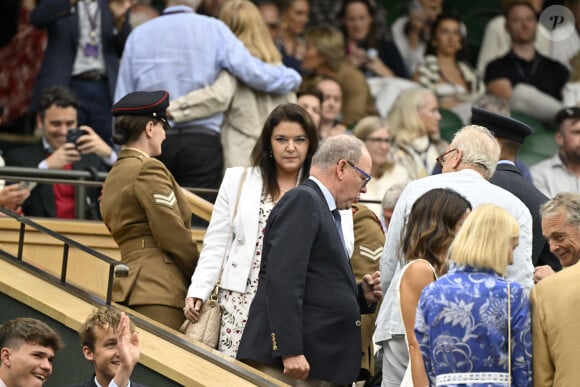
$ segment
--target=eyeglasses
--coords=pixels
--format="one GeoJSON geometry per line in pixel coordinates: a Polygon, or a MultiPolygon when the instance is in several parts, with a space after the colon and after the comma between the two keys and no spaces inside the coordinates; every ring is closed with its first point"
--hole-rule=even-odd
{"type": "Polygon", "coordinates": [[[372,137],[368,137],[364,140],[374,143],[387,144],[391,144],[392,140],[389,138],[372,137]]]}
{"type": "Polygon", "coordinates": [[[356,170],[361,175],[362,179],[363,182],[362,187],[365,187],[370,180],[371,180],[371,176],[369,175],[357,166],[352,162],[348,160],[346,160],[348,164],[356,170]]]}
{"type": "Polygon", "coordinates": [[[453,152],[459,150],[456,148],[454,148],[449,150],[435,159],[438,165],[442,168],[443,168],[443,164],[447,161],[448,157],[445,157],[448,155],[453,152]]]}

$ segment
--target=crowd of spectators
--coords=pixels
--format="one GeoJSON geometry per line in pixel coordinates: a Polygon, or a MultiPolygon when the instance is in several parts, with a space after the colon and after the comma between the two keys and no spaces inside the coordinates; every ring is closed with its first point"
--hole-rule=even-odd
{"type": "MultiPolygon", "coordinates": [[[[464,372],[440,360],[429,326],[443,311],[425,303],[443,282],[435,281],[448,271],[447,253],[459,265],[449,273],[479,291],[473,272],[502,292],[499,302],[505,301],[503,275],[513,282],[514,316],[519,316],[522,359],[531,362],[527,293],[548,277],[561,278],[556,272],[574,265],[580,257],[547,232],[553,224],[554,212],[545,209],[564,192],[580,195],[580,0],[565,0],[563,4],[574,17],[574,30],[563,40],[538,22],[544,1],[502,0],[495,18],[489,21],[476,66],[466,53],[469,26],[441,0],[409,0],[404,15],[387,24],[388,5],[372,0],[317,1],[299,0],[248,1],[166,0],[161,4],[145,0],[41,0],[20,2],[17,31],[6,30],[0,58],[45,48],[44,55],[17,56],[0,73],[0,103],[11,126],[33,116],[38,142],[4,152],[5,165],[56,169],[108,171],[122,184],[118,161],[138,140],[113,141],[119,130],[135,130],[161,148],[145,155],[159,159],[175,193],[185,187],[218,191],[214,209],[197,265],[181,269],[178,300],[166,303],[172,317],[163,322],[175,329],[183,313],[193,323],[221,274],[220,259],[234,262],[224,267],[220,302],[225,306],[218,349],[235,358],[245,330],[251,311],[254,295],[271,308],[263,282],[269,278],[269,288],[277,288],[261,254],[280,249],[265,230],[286,230],[278,223],[271,226],[267,219],[278,203],[299,199],[285,194],[308,180],[335,199],[324,203],[342,210],[334,219],[340,234],[344,249],[354,265],[370,255],[377,258],[356,275],[361,293],[374,302],[360,307],[378,321],[375,341],[382,346],[383,386],[399,385],[403,377],[450,383],[449,373],[464,372]],[[482,225],[490,212],[508,229],[501,251],[489,249],[501,261],[473,261],[458,250],[470,239],[457,231],[471,205],[478,215],[468,225],[496,235],[482,225]],[[528,116],[554,128],[555,155],[528,167],[517,156],[534,132],[529,126],[510,117],[510,111],[528,116]],[[168,113],[138,105],[148,113],[137,129],[114,122],[111,108],[132,93],[166,91],[162,99],[168,113]],[[417,222],[427,227],[427,211],[433,224],[448,227],[443,251],[423,253],[403,243],[422,243],[417,222]],[[470,206],[442,208],[420,204],[433,188],[469,201],[470,206]],[[441,136],[442,110],[455,114],[466,127],[458,128],[450,144],[441,136]],[[326,150],[310,178],[311,164],[319,145],[334,138],[338,151],[326,150]],[[333,203],[349,189],[363,205],[333,203]],[[377,241],[387,239],[380,260],[381,276],[365,277],[378,269],[377,241]],[[401,279],[407,267],[425,280],[408,284],[401,279]],[[378,281],[387,297],[377,313],[369,306],[380,299],[378,281]],[[162,137],[147,138],[149,124],[165,130],[162,137]],[[363,182],[358,191],[349,185],[353,174],[363,182]],[[361,152],[347,153],[343,144],[350,144],[361,152]],[[363,222],[374,231],[369,241],[363,222]],[[20,75],[21,68],[30,68],[30,74],[20,75]],[[458,210],[450,220],[445,211],[458,210]],[[479,211],[478,204],[495,204],[479,211]],[[449,248],[456,234],[462,238],[449,248]]],[[[8,184],[0,190],[0,205],[28,216],[73,218],[79,215],[75,208],[75,188],[67,184],[8,184]]],[[[115,201],[109,187],[99,213],[98,190],[89,191],[86,217],[114,222],[118,204],[129,197],[125,190],[115,201]]],[[[368,327],[363,337],[362,379],[376,374],[368,327]]],[[[292,354],[280,364],[299,379],[308,377],[308,363],[292,354]]],[[[513,376],[528,386],[532,370],[518,363],[513,376]]],[[[184,197],[155,191],[173,208],[175,197],[184,207],[184,197]]],[[[158,311],[143,303],[126,304],[152,316],[158,311]]],[[[244,360],[269,362],[246,347],[244,360]]],[[[329,372],[317,369],[318,357],[311,371],[324,381],[329,372]]],[[[111,228],[116,241],[125,238],[124,227],[111,228]]],[[[291,209],[283,207],[275,219],[283,223],[291,209]]],[[[318,253],[319,245],[303,253],[307,262],[318,253]]],[[[501,357],[505,340],[503,333],[495,338],[501,357]]],[[[188,223],[188,209],[181,208],[180,223],[188,223]]],[[[577,220],[567,218],[559,223],[577,227],[577,220]]],[[[478,302],[494,296],[482,291],[478,302]]],[[[539,289],[534,302],[542,308],[539,289]]],[[[154,247],[168,252],[158,240],[154,247]]],[[[274,332],[271,345],[278,346],[274,332]]]]}

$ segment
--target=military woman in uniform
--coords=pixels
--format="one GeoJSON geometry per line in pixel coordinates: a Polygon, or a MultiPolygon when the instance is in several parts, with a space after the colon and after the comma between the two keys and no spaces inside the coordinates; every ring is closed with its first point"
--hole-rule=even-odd
{"type": "Polygon", "coordinates": [[[161,145],[165,138],[165,131],[168,125],[165,111],[168,105],[169,97],[166,91],[129,93],[113,106],[112,113],[115,119],[113,135],[113,141],[122,147],[117,160],[105,180],[100,208],[103,219],[120,249],[122,261],[129,267],[129,275],[124,278],[115,278],[113,288],[113,300],[168,326],[177,329],[183,321],[183,303],[190,278],[197,263],[198,251],[190,230],[191,210],[180,187],[166,167],[154,157],[161,153],[161,145]]]}

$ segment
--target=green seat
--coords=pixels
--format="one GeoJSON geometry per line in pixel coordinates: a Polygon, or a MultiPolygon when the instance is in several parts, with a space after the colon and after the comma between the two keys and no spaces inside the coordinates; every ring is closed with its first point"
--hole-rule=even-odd
{"type": "Polygon", "coordinates": [[[439,111],[441,115],[441,120],[439,124],[440,129],[441,137],[448,142],[452,141],[453,137],[458,130],[464,126],[464,125],[460,117],[455,113],[447,109],[441,108],[440,107],[439,111]]]}
{"type": "Polygon", "coordinates": [[[540,121],[526,114],[512,111],[511,113],[511,117],[517,120],[527,124],[534,130],[534,133],[545,132],[547,132],[547,127],[540,121]]]}
{"type": "Polygon", "coordinates": [[[558,147],[555,141],[554,133],[546,131],[536,131],[535,133],[526,138],[519,152],[518,158],[525,162],[529,166],[533,165],[554,155],[558,151],[558,147]]]}
{"type": "Polygon", "coordinates": [[[557,152],[558,148],[554,137],[554,133],[548,130],[544,124],[538,120],[523,113],[516,112],[512,112],[511,117],[527,124],[532,127],[534,133],[525,139],[518,156],[526,165],[530,166],[550,157],[557,152]]]}

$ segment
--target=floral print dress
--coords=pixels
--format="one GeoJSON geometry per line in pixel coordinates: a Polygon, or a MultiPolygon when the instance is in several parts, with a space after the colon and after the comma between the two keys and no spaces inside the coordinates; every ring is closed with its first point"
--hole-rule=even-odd
{"type": "Polygon", "coordinates": [[[258,226],[258,236],[249,276],[246,287],[246,291],[242,293],[224,289],[220,289],[219,298],[220,304],[223,308],[222,313],[221,326],[219,340],[217,349],[224,354],[235,358],[247,319],[252,301],[256,293],[258,285],[264,234],[267,220],[271,211],[275,204],[270,195],[263,195],[260,202],[258,226]]]}
{"type": "MultiPolygon", "coordinates": [[[[508,386],[508,356],[507,281],[492,271],[465,266],[454,268],[447,274],[425,288],[422,292],[417,311],[415,331],[431,386],[468,386],[489,387],[508,386]]],[[[527,297],[523,288],[516,283],[510,282],[511,344],[511,386],[532,386],[531,335],[530,312],[527,297]]]]}

